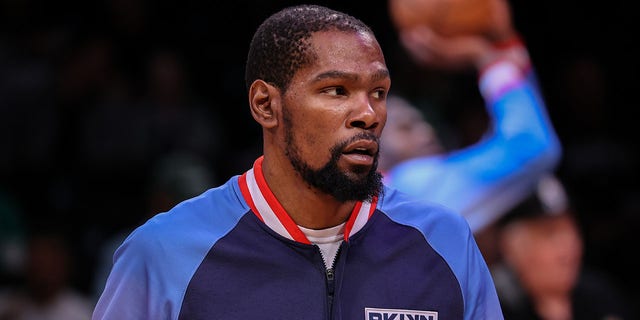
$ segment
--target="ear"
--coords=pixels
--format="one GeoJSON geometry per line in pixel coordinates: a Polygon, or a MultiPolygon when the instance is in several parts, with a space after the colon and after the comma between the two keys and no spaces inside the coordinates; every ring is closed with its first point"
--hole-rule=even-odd
{"type": "Polygon", "coordinates": [[[249,90],[249,97],[250,109],[253,117],[263,128],[272,128],[278,125],[277,115],[280,110],[280,91],[275,87],[262,80],[255,80],[252,84],[249,90]]]}

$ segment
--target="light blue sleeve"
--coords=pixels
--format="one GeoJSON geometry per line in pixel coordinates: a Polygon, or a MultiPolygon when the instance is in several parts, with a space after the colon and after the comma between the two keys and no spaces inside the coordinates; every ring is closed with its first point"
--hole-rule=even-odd
{"type": "Polygon", "coordinates": [[[473,232],[478,231],[498,218],[527,195],[540,175],[554,169],[558,163],[561,155],[561,146],[547,114],[546,107],[536,84],[534,74],[522,77],[495,96],[484,96],[491,122],[489,131],[478,143],[442,156],[411,159],[389,170],[384,180],[388,185],[415,196],[445,205],[462,214],[467,220],[473,232]]]}
{"type": "Polygon", "coordinates": [[[431,245],[449,264],[459,281],[464,299],[465,308],[464,313],[464,319],[469,320],[483,319],[502,320],[503,316],[499,300],[491,274],[470,230],[465,220],[459,214],[454,217],[449,225],[438,224],[437,227],[429,229],[427,236],[431,245]],[[455,239],[461,239],[461,243],[456,243],[455,239]],[[451,237],[452,233],[461,237],[451,237]]]}
{"type": "Polygon", "coordinates": [[[465,222],[457,222],[461,224],[460,228],[466,242],[465,246],[469,250],[464,251],[453,248],[447,248],[451,242],[450,230],[439,229],[430,235],[430,242],[436,251],[437,251],[449,262],[461,285],[465,302],[465,308],[464,319],[472,320],[479,319],[493,319],[498,320],[503,319],[501,307],[491,274],[470,230],[465,222]]]}

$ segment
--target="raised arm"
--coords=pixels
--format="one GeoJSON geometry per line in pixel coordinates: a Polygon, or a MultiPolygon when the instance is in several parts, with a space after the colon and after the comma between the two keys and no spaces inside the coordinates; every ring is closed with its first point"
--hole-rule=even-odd
{"type": "Polygon", "coordinates": [[[503,32],[498,43],[481,36],[442,37],[425,27],[417,27],[400,33],[402,43],[418,64],[427,66],[452,70],[475,68],[478,74],[478,85],[490,117],[490,128],[479,142],[469,147],[442,155],[416,157],[396,165],[385,173],[387,183],[405,192],[447,205],[465,216],[474,233],[495,220],[528,193],[534,182],[541,174],[551,171],[557,166],[561,155],[561,146],[548,116],[545,104],[536,82],[534,71],[526,48],[514,30],[510,29],[503,32]]]}

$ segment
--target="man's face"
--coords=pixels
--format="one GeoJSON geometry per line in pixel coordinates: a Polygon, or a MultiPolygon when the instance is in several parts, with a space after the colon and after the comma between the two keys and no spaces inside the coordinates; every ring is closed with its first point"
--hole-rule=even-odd
{"type": "Polygon", "coordinates": [[[389,165],[417,157],[433,155],[442,153],[443,149],[434,129],[424,118],[421,112],[407,101],[399,97],[390,97],[387,102],[388,110],[388,119],[382,139],[383,156],[390,161],[389,165]]]}
{"type": "Polygon", "coordinates": [[[502,250],[507,261],[516,268],[520,280],[524,286],[535,292],[567,292],[573,288],[581,265],[583,249],[582,239],[575,221],[568,214],[555,217],[545,217],[516,222],[509,226],[503,237],[504,244],[502,250]]]}
{"type": "Polygon", "coordinates": [[[377,172],[378,141],[386,120],[386,95],[391,83],[381,50],[376,40],[369,35],[334,31],[316,33],[310,40],[317,58],[314,64],[300,70],[295,74],[282,102],[285,153],[296,170],[308,184],[342,201],[367,199],[379,192],[381,185],[381,175],[377,172]]]}

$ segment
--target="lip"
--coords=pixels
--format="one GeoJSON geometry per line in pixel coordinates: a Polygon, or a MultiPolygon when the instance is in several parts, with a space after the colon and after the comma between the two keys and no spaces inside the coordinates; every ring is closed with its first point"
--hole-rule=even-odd
{"type": "Polygon", "coordinates": [[[374,157],[378,150],[378,145],[375,141],[369,140],[359,140],[349,145],[343,150],[342,156],[350,162],[355,165],[365,165],[369,166],[373,164],[374,160],[374,157]]]}

